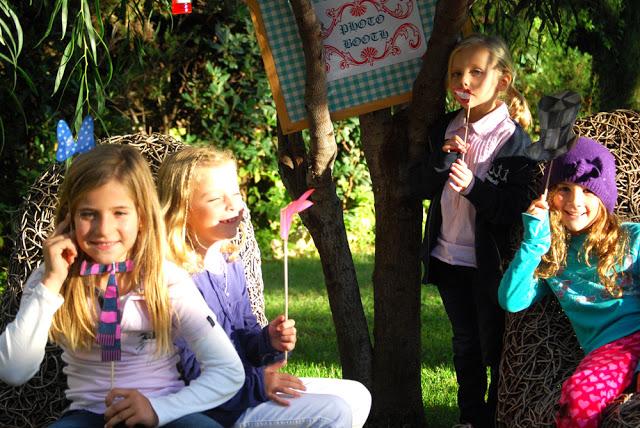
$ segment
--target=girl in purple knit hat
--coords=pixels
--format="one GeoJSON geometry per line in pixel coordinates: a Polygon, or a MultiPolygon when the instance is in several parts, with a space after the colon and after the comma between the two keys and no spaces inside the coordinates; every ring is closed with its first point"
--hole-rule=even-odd
{"type": "Polygon", "coordinates": [[[501,282],[499,289],[499,302],[507,311],[516,312],[526,309],[544,296],[553,293],[573,326],[578,340],[586,355],[572,375],[563,382],[556,423],[558,427],[597,427],[606,406],[631,385],[640,358],[640,288],[638,282],[640,271],[640,223],[621,223],[613,212],[617,198],[615,158],[605,147],[592,140],[581,137],[569,151],[552,162],[549,174],[549,192],[532,202],[527,212],[523,213],[524,233],[523,241],[501,282]]]}

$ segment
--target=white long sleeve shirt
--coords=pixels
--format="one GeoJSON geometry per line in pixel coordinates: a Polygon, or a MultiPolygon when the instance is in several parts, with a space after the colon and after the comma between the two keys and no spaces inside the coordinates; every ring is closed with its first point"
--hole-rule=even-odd
{"type": "MultiPolygon", "coordinates": [[[[186,415],[215,407],[225,402],[239,390],[244,381],[244,371],[239,358],[228,337],[218,324],[214,313],[209,309],[187,273],[173,264],[166,262],[164,272],[169,289],[175,336],[183,336],[195,352],[202,369],[202,375],[185,387],[175,366],[179,358],[176,351],[166,354],[157,355],[155,338],[147,314],[144,296],[135,292],[121,296],[122,320],[122,335],[121,339],[122,359],[115,363],[114,387],[137,389],[148,398],[158,417],[160,426],[186,415]]],[[[53,315],[63,303],[63,298],[47,289],[41,282],[44,270],[41,265],[30,277],[25,285],[19,310],[15,320],[8,325],[0,340],[0,378],[11,384],[18,385],[26,382],[36,373],[44,356],[44,350],[53,315]]],[[[89,351],[72,351],[61,344],[68,385],[66,396],[72,402],[69,409],[82,409],[101,414],[106,410],[104,400],[111,388],[111,362],[101,362],[100,347],[95,343],[89,351]]]]}

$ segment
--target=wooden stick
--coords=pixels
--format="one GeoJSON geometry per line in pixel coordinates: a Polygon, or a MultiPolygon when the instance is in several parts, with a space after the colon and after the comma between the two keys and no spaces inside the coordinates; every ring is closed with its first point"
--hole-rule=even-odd
{"type": "MultiPolygon", "coordinates": [[[[288,290],[288,238],[283,241],[284,247],[284,304],[285,308],[284,309],[285,320],[288,320],[288,307],[289,303],[288,290]]],[[[288,353],[289,352],[285,351],[284,356],[285,362],[288,358],[288,353]]]]}
{"type": "Polygon", "coordinates": [[[545,185],[544,191],[544,195],[547,195],[548,191],[549,181],[550,183],[551,171],[553,163],[553,158],[549,163],[547,171],[547,175],[545,185]]]}
{"type": "MultiPolygon", "coordinates": [[[[466,148],[467,143],[468,129],[469,125],[470,107],[471,106],[468,106],[467,111],[465,123],[465,127],[464,142],[466,148]]],[[[461,156],[461,160],[464,161],[465,153],[462,153],[461,156]]]]}
{"type": "Polygon", "coordinates": [[[111,388],[110,387],[111,391],[114,387],[115,369],[115,361],[111,361],[111,374],[110,378],[111,388]]]}
{"type": "Polygon", "coordinates": [[[285,310],[284,308],[285,319],[288,319],[288,239],[285,239],[284,242],[284,294],[285,310]]]}

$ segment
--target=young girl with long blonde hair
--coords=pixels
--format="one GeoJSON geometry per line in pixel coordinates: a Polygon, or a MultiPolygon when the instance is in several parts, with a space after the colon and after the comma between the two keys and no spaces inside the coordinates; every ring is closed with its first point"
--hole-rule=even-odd
{"type": "Polygon", "coordinates": [[[536,161],[529,159],[525,149],[532,144],[525,130],[531,119],[526,101],[514,87],[515,68],[506,44],[497,37],[475,34],[460,41],[450,54],[447,75],[447,88],[463,108],[446,115],[430,129],[428,158],[415,164],[410,171],[414,178],[416,196],[430,201],[422,251],[424,270],[423,282],[436,284],[453,330],[453,359],[458,387],[459,420],[461,424],[481,428],[494,426],[504,319],[504,313],[497,301],[497,290],[503,268],[512,253],[512,236],[519,223],[520,214],[530,200],[528,188],[534,177],[536,161]],[[490,384],[487,383],[487,367],[491,368],[490,384]]]}
{"type": "MultiPolygon", "coordinates": [[[[245,368],[245,385],[235,396],[223,404],[213,403],[207,414],[225,426],[242,427],[361,427],[367,419],[372,398],[366,388],[358,382],[340,379],[314,378],[299,378],[279,371],[286,362],[283,353],[294,349],[297,338],[294,320],[279,315],[262,329],[251,309],[242,265],[229,241],[236,236],[243,217],[244,204],[239,187],[235,161],[230,153],[212,148],[198,148],[188,147],[167,158],[161,166],[158,177],[159,195],[164,210],[172,256],[175,261],[190,270],[195,283],[235,346],[245,368]]],[[[182,363],[186,380],[198,379],[200,370],[189,347],[183,346],[182,363]]]]}
{"type": "Polygon", "coordinates": [[[607,149],[595,141],[581,137],[569,151],[551,163],[549,177],[549,194],[536,199],[522,216],[525,228],[522,245],[501,281],[499,292],[500,303],[507,311],[516,312],[525,309],[546,295],[554,294],[571,322],[579,342],[586,355],[575,371],[562,385],[559,411],[555,420],[558,427],[594,428],[599,426],[603,409],[630,385],[640,357],[640,289],[638,285],[640,270],[640,223],[621,223],[613,212],[617,197],[615,159],[607,149]]]}
{"type": "Polygon", "coordinates": [[[148,165],[135,148],[122,145],[102,145],[77,157],[68,170],[61,188],[55,220],[56,228],[43,245],[44,263],[32,273],[25,286],[17,316],[6,342],[3,372],[6,381],[17,385],[26,382],[37,370],[43,358],[47,337],[62,347],[68,386],[65,394],[71,403],[68,411],[52,427],[135,425],[185,427],[192,425],[218,427],[214,421],[199,413],[213,403],[222,403],[235,394],[243,382],[242,366],[231,344],[185,271],[164,260],[166,247],[163,222],[153,181],[148,165]],[[186,339],[197,354],[203,370],[202,378],[185,388],[176,368],[178,353],[173,341],[177,335],[186,339]]]}

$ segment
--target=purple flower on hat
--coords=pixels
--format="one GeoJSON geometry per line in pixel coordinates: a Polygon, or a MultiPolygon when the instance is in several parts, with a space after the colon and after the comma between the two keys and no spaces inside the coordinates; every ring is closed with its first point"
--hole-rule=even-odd
{"type": "Polygon", "coordinates": [[[547,171],[549,175],[549,186],[551,187],[561,182],[568,182],[580,185],[588,189],[598,196],[608,211],[613,212],[617,200],[616,171],[615,158],[607,148],[595,141],[581,136],[568,152],[554,159],[547,171]]]}
{"type": "Polygon", "coordinates": [[[601,174],[602,168],[602,160],[599,158],[592,159],[578,159],[574,165],[569,166],[568,170],[574,169],[574,172],[569,175],[576,177],[575,178],[575,183],[579,184],[584,182],[585,183],[592,179],[598,178],[601,174]]]}

